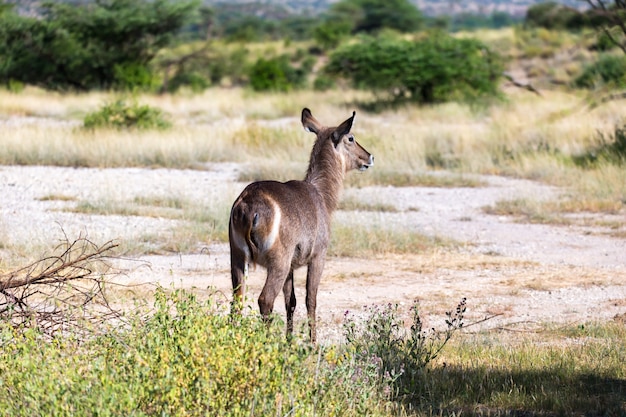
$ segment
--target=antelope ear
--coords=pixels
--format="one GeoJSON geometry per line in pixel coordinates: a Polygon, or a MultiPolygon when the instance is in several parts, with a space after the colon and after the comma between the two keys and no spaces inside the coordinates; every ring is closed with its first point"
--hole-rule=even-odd
{"type": "Polygon", "coordinates": [[[321,131],[322,125],[313,116],[311,112],[307,107],[302,110],[301,121],[303,126],[306,131],[311,132],[317,134],[321,131]]]}
{"type": "Polygon", "coordinates": [[[333,131],[332,136],[335,146],[338,144],[340,139],[345,135],[349,133],[351,129],[354,122],[356,112],[354,110],[352,116],[346,120],[339,126],[333,131]]]}

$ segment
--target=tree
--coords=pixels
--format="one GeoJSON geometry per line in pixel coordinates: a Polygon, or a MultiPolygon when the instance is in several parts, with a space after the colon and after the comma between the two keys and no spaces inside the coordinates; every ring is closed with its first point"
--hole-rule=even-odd
{"type": "Polygon", "coordinates": [[[547,1],[549,2],[538,3],[529,7],[525,16],[524,25],[530,27],[540,27],[557,30],[572,29],[576,30],[582,28],[585,24],[585,18],[583,14],[574,8],[559,4],[554,1],[547,1]]]}
{"type": "Polygon", "coordinates": [[[74,89],[148,87],[155,81],[148,66],[159,50],[170,42],[175,33],[181,28],[197,5],[197,0],[176,1],[172,0],[98,0],[93,3],[72,4],[51,2],[43,3],[40,18],[24,17],[8,11],[0,15],[0,83],[15,80],[52,89],[74,89]]]}
{"type": "Polygon", "coordinates": [[[443,33],[436,33],[418,41],[414,41],[388,36],[366,38],[358,43],[344,45],[331,54],[329,62],[325,68],[325,72],[331,75],[349,79],[355,87],[388,94],[394,102],[409,100],[420,103],[432,103],[465,98],[497,95],[498,80],[502,71],[501,59],[480,42],[473,39],[457,39],[443,33]]]}
{"type": "Polygon", "coordinates": [[[363,32],[372,33],[384,28],[393,29],[402,32],[412,32],[418,30],[421,26],[423,22],[423,17],[419,10],[411,3],[407,0],[342,0],[337,3],[333,4],[329,12],[329,19],[337,21],[347,21],[352,22],[354,33],[359,32],[363,32]]]}
{"type": "Polygon", "coordinates": [[[607,39],[626,53],[626,0],[616,0],[612,3],[605,0],[585,0],[589,5],[594,13],[591,16],[592,21],[595,25],[607,39]]]}

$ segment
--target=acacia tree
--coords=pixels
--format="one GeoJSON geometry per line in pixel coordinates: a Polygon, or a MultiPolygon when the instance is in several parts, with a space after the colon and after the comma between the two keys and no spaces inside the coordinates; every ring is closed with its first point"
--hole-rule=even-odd
{"type": "Polygon", "coordinates": [[[611,42],[621,49],[626,54],[626,0],[616,0],[612,1],[602,0],[583,0],[590,6],[595,15],[593,20],[598,28],[607,38],[611,42]]]}
{"type": "Polygon", "coordinates": [[[186,22],[198,4],[197,0],[176,1],[172,0],[97,0],[91,3],[70,4],[57,2],[47,2],[42,5],[38,18],[18,15],[15,11],[6,11],[0,14],[0,82],[6,83],[12,80],[58,90],[70,89],[85,90],[96,88],[106,88],[147,87],[154,81],[148,65],[156,54],[186,22]]]}
{"type": "Polygon", "coordinates": [[[502,71],[502,59],[480,42],[473,39],[456,39],[444,33],[436,33],[428,37],[415,41],[388,36],[362,38],[360,42],[347,44],[333,51],[324,71],[330,75],[350,80],[354,87],[381,93],[393,102],[411,101],[424,104],[464,99],[470,99],[498,95],[498,81],[502,71]]]}

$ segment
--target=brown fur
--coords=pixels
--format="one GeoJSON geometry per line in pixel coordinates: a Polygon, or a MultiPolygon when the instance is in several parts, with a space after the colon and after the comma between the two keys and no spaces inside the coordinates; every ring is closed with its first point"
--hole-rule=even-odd
{"type": "Polygon", "coordinates": [[[293,332],[293,314],[296,304],[293,282],[293,270],[307,265],[306,303],[312,343],[316,342],[315,314],[317,293],[330,236],[331,215],[336,208],[346,172],[353,169],[364,170],[373,164],[373,157],[357,143],[350,131],[356,113],[337,127],[323,127],[306,107],[302,112],[301,120],[304,128],[318,135],[311,153],[308,169],[304,180],[287,182],[265,181],[255,182],[247,186],[233,204],[230,217],[229,236],[231,255],[231,275],[234,294],[233,311],[239,312],[244,294],[247,265],[251,262],[267,268],[267,278],[258,301],[261,313],[266,319],[272,311],[275,300],[282,287],[287,313],[287,335],[293,332]]]}

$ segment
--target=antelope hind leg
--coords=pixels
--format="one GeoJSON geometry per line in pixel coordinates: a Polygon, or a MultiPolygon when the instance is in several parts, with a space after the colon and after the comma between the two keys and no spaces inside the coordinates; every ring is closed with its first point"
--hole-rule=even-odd
{"type": "Polygon", "coordinates": [[[285,301],[285,305],[287,318],[287,327],[286,332],[288,339],[293,333],[293,317],[296,306],[296,301],[293,278],[293,268],[289,273],[285,282],[283,286],[283,292],[285,301]]]}
{"type": "Polygon", "coordinates": [[[231,305],[231,314],[241,314],[245,292],[245,284],[248,277],[248,265],[244,253],[231,246],[231,276],[233,292],[233,299],[231,305]]]}

